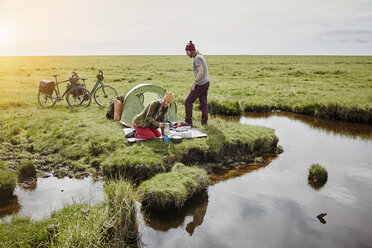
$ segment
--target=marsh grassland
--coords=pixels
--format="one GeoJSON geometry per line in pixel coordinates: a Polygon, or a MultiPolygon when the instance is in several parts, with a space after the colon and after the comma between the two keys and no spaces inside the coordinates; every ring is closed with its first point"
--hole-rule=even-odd
{"type": "MultiPolygon", "coordinates": [[[[39,177],[50,171],[57,177],[83,177],[89,174],[97,174],[116,179],[121,177],[138,182],[148,179],[158,173],[170,171],[175,162],[181,162],[188,166],[206,162],[220,163],[224,161],[223,155],[233,162],[234,154],[245,161],[252,161],[255,154],[272,151],[276,148],[278,140],[273,129],[230,122],[216,116],[211,116],[207,128],[198,124],[201,114],[194,105],[194,122],[199,129],[208,134],[208,138],[185,140],[179,145],[169,145],[159,140],[129,144],[125,138],[120,123],[105,119],[106,109],[98,107],[93,101],[87,109],[71,109],[64,100],[48,110],[38,106],[37,97],[39,81],[43,79],[53,79],[50,74],[59,74],[59,80],[68,79],[73,71],[88,79],[88,89],[92,88],[96,80],[97,70],[103,69],[105,77],[105,83],[114,87],[122,96],[138,83],[153,83],[175,93],[179,120],[183,120],[185,115],[183,103],[193,79],[192,70],[192,60],[185,56],[114,56],[62,57],[0,57],[0,158],[3,188],[14,189],[16,176],[26,162],[34,166],[39,177]]],[[[210,112],[217,114],[240,115],[243,111],[266,112],[281,110],[318,116],[329,119],[338,119],[354,122],[372,123],[372,57],[284,56],[205,56],[208,64],[211,85],[209,91],[210,112]]],[[[135,196],[127,182],[109,180],[105,191],[107,198],[103,203],[92,207],[82,204],[73,205],[53,214],[51,218],[36,222],[22,218],[15,218],[9,223],[0,224],[1,237],[0,244],[16,243],[24,247],[32,247],[44,243],[48,246],[57,247],[68,245],[86,247],[88,243],[108,246],[119,240],[132,239],[135,235],[134,218],[132,214],[135,196]],[[58,236],[48,233],[46,227],[50,224],[58,225],[58,236]],[[121,202],[123,191],[129,191],[125,202],[121,202]],[[98,219],[97,225],[90,230],[87,225],[98,219]],[[75,236],[71,233],[77,225],[80,229],[75,236]],[[125,214],[125,223],[117,220],[122,218],[121,213],[125,214]],[[18,239],[10,235],[18,231],[18,239]],[[77,213],[78,219],[69,218],[77,213]],[[38,230],[30,234],[28,230],[38,230]],[[106,224],[105,219],[113,220],[106,224]],[[115,188],[124,189],[116,192],[115,188]]]]}

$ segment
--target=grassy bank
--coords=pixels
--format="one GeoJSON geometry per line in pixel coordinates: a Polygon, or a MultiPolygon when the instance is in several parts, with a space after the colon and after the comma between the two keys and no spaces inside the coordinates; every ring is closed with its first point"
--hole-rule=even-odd
{"type": "Polygon", "coordinates": [[[202,169],[195,167],[187,167],[180,163],[176,163],[172,169],[172,171],[168,173],[161,173],[150,179],[142,183],[139,187],[139,192],[143,205],[152,208],[160,209],[175,208],[181,208],[189,198],[190,199],[194,195],[201,192],[207,188],[208,184],[208,180],[207,173],[202,169]]]}
{"type": "Polygon", "coordinates": [[[122,247],[136,244],[137,234],[135,202],[136,197],[133,192],[130,184],[122,181],[108,183],[105,187],[106,198],[104,202],[92,206],[84,203],[80,204],[76,203],[60,210],[52,213],[50,218],[39,221],[33,221],[26,217],[13,217],[9,223],[0,223],[0,247],[122,247]]]}
{"type": "MultiPolygon", "coordinates": [[[[273,143],[276,139],[272,129],[227,122],[219,118],[211,118],[208,127],[198,126],[202,131],[208,134],[208,138],[194,139],[186,139],[179,145],[169,145],[159,140],[129,144],[125,138],[120,124],[106,119],[105,115],[106,109],[93,106],[87,109],[73,109],[58,106],[53,109],[30,108],[22,109],[5,109],[0,116],[1,134],[2,142],[0,146],[0,154],[8,167],[18,171],[22,167],[22,161],[29,160],[35,165],[39,173],[54,171],[55,176],[78,176],[84,173],[94,173],[98,171],[104,171],[106,175],[119,172],[133,178],[147,177],[161,171],[167,170],[167,166],[177,161],[191,163],[196,161],[187,161],[187,157],[181,157],[191,149],[218,151],[226,144],[245,143],[253,143],[258,139],[273,143]]],[[[200,111],[195,111],[196,118],[200,118],[200,111]]],[[[179,115],[182,119],[182,107],[179,115]]]]}
{"type": "Polygon", "coordinates": [[[227,163],[228,159],[241,159],[256,153],[273,151],[277,144],[278,140],[272,129],[264,127],[245,125],[231,122],[227,122],[219,118],[214,118],[209,121],[209,126],[200,126],[199,129],[207,134],[208,138],[188,139],[184,139],[182,143],[177,145],[165,143],[161,140],[155,140],[144,142],[138,142],[132,145],[128,145],[114,151],[102,163],[104,175],[119,175],[142,181],[160,172],[168,171],[175,162],[181,162],[188,165],[196,163],[200,164],[208,162],[222,162],[227,163]]]}

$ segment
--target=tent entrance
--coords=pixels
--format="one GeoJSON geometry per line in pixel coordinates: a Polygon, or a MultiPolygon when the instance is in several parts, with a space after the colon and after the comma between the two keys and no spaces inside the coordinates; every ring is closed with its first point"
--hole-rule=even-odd
{"type": "MultiPolygon", "coordinates": [[[[162,99],[166,91],[164,88],[148,83],[146,83],[137,85],[127,92],[124,98],[120,122],[124,125],[128,127],[132,127],[132,120],[134,116],[138,114],[152,101],[156,99],[162,99]]],[[[178,121],[177,116],[177,112],[176,103],[173,103],[168,111],[167,117],[172,121],[176,122],[178,121]]]]}

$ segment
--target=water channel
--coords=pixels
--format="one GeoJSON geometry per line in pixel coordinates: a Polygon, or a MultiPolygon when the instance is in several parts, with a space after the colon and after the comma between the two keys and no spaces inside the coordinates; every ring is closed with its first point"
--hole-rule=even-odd
{"type": "MultiPolygon", "coordinates": [[[[208,187],[208,192],[200,195],[189,201],[181,211],[161,212],[148,212],[142,209],[139,215],[139,230],[144,247],[372,247],[372,126],[319,119],[314,117],[285,113],[270,113],[268,114],[250,114],[235,120],[243,124],[261,125],[273,128],[285,152],[276,157],[264,157],[265,164],[255,164],[240,168],[212,177],[212,185],[208,187]],[[319,163],[328,170],[328,181],[322,188],[314,188],[307,183],[308,168],[314,163],[319,163]],[[316,216],[324,212],[328,213],[322,223],[316,216]]],[[[83,180],[48,178],[50,179],[38,179],[37,187],[33,190],[17,189],[15,203],[18,207],[14,212],[29,214],[36,220],[49,215],[51,209],[57,209],[70,202],[72,197],[86,199],[94,202],[103,199],[102,182],[94,182],[91,177],[83,180]]],[[[10,218],[13,212],[6,214],[0,209],[0,219],[10,218]]]]}
{"type": "Polygon", "coordinates": [[[287,113],[276,113],[274,114],[253,114],[240,118],[240,123],[265,126],[274,128],[284,152],[276,158],[266,158],[271,161],[268,165],[237,169],[235,173],[228,173],[232,178],[220,177],[224,180],[209,186],[208,194],[195,199],[181,212],[165,213],[147,213],[142,221],[140,230],[143,243],[149,247],[353,247],[372,247],[372,126],[332,121],[306,116],[287,113]],[[328,182],[319,189],[312,188],[307,182],[308,169],[312,163],[321,163],[328,171],[328,182]],[[326,211],[325,224],[321,223],[317,216],[326,211]]]}

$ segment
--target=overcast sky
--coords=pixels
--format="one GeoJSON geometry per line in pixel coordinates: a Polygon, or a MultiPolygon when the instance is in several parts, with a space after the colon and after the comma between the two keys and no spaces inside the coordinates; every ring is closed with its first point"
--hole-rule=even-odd
{"type": "Polygon", "coordinates": [[[105,0],[0,0],[0,56],[15,55],[156,55],[172,54],[177,55],[183,54],[186,43],[191,39],[203,54],[241,54],[306,55],[310,54],[321,55],[372,55],[372,0],[229,0],[225,1],[213,0],[186,0],[182,1],[172,0],[105,0]]]}

